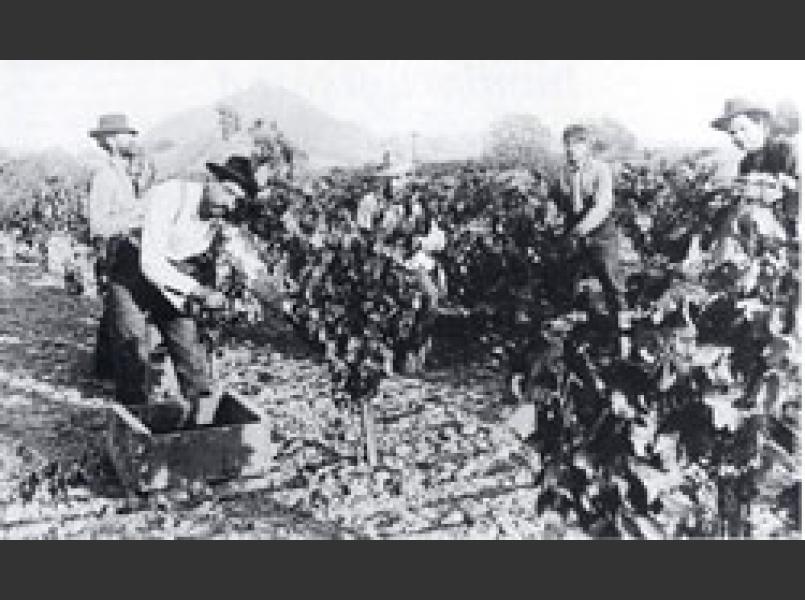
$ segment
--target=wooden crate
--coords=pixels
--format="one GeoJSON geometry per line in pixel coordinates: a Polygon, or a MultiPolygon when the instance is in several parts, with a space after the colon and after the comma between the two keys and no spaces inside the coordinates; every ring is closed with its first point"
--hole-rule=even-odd
{"type": "Polygon", "coordinates": [[[114,402],[109,409],[107,436],[107,451],[121,481],[127,488],[145,492],[181,487],[195,482],[212,483],[239,478],[250,478],[263,476],[270,466],[277,447],[271,441],[271,432],[261,412],[244,398],[226,392],[221,399],[212,425],[187,430],[159,433],[151,430],[148,425],[158,407],[150,406],[124,406],[114,402]]]}

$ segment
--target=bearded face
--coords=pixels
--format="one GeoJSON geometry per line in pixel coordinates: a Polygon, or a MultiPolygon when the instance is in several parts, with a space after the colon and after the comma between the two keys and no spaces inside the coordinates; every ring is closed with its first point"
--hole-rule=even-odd
{"type": "Polygon", "coordinates": [[[759,149],[764,145],[769,133],[769,128],[767,123],[761,119],[754,119],[743,113],[732,118],[727,131],[736,147],[744,151],[751,151],[759,149]]]}

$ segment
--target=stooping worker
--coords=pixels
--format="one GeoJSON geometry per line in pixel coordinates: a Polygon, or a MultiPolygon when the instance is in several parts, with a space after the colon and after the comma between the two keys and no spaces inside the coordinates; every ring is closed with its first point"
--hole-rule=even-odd
{"type": "Polygon", "coordinates": [[[619,239],[617,228],[611,215],[613,207],[613,187],[611,170],[607,164],[593,156],[594,136],[588,128],[582,125],[570,125],[563,131],[563,138],[566,160],[559,177],[557,199],[564,210],[569,233],[579,241],[581,257],[601,283],[608,309],[616,319],[626,307],[624,296],[626,290],[625,277],[619,261],[619,239]]]}
{"type": "Polygon", "coordinates": [[[358,210],[359,222],[368,228],[367,218],[361,209],[365,209],[367,199],[371,200],[370,207],[366,212],[372,216],[380,212],[379,227],[387,231],[392,231],[399,228],[410,231],[413,245],[409,250],[411,255],[405,262],[406,267],[414,271],[419,275],[430,301],[430,305],[435,308],[445,292],[444,274],[435,257],[446,248],[446,236],[437,219],[437,212],[417,197],[417,193],[409,194],[402,193],[410,182],[415,168],[411,164],[398,164],[381,169],[378,173],[379,186],[382,197],[373,192],[363,198],[358,210]]]}
{"type": "Polygon", "coordinates": [[[414,220],[413,255],[404,262],[406,268],[415,274],[425,294],[422,308],[424,312],[421,317],[423,339],[418,336],[411,340],[412,347],[404,358],[404,363],[397,364],[401,372],[414,373],[422,369],[432,345],[432,337],[431,330],[435,321],[440,303],[447,293],[446,276],[438,258],[446,246],[446,235],[439,225],[436,218],[426,209],[420,206],[418,202],[413,202],[413,214],[405,215],[414,220]]]}
{"type": "Polygon", "coordinates": [[[446,294],[446,280],[443,269],[439,262],[439,254],[444,251],[447,241],[446,236],[437,219],[437,212],[409,185],[414,172],[413,165],[402,164],[383,169],[380,173],[383,192],[383,207],[379,227],[392,235],[403,233],[398,242],[403,266],[416,277],[423,292],[420,317],[421,329],[399,347],[403,350],[396,360],[396,368],[399,372],[412,374],[421,370],[432,344],[431,329],[436,317],[439,304],[446,294]]]}
{"type": "Polygon", "coordinates": [[[411,217],[414,221],[415,230],[417,234],[414,239],[414,254],[407,262],[408,267],[415,270],[418,274],[429,297],[432,308],[436,309],[441,299],[447,294],[445,273],[437,258],[445,249],[447,242],[445,231],[441,228],[436,215],[429,207],[423,205],[417,201],[413,201],[411,217]]]}
{"type": "Polygon", "coordinates": [[[117,361],[118,400],[127,404],[140,404],[148,402],[147,375],[149,351],[146,329],[148,319],[158,328],[174,368],[181,395],[172,405],[163,405],[160,427],[168,429],[191,427],[197,424],[201,403],[213,393],[207,366],[207,355],[199,335],[198,324],[188,313],[188,303],[199,302],[214,310],[225,305],[225,296],[213,289],[216,244],[221,238],[221,227],[209,218],[218,212],[232,209],[239,199],[255,197],[257,188],[249,158],[232,156],[222,165],[207,162],[207,167],[213,177],[204,183],[177,179],[169,180],[152,188],[146,198],[146,212],[143,224],[140,270],[124,280],[114,280],[112,287],[113,309],[121,331],[116,350],[124,360],[117,361]]]}
{"type": "MultiPolygon", "coordinates": [[[[744,155],[739,163],[737,181],[744,197],[750,201],[750,206],[734,206],[719,234],[726,237],[735,232],[742,216],[754,214],[750,219],[767,235],[785,240],[788,246],[790,264],[797,264],[799,259],[798,231],[800,190],[798,158],[793,143],[775,133],[775,120],[771,112],[761,105],[742,98],[726,100],[723,114],[711,122],[712,127],[729,135],[733,143],[744,155]]],[[[765,463],[770,453],[775,454],[780,446],[796,453],[795,436],[790,433],[790,422],[785,418],[786,410],[777,411],[775,403],[759,403],[761,419],[753,421],[753,433],[760,442],[756,458],[765,463]]],[[[800,286],[797,270],[791,269],[775,282],[774,301],[776,305],[769,321],[769,329],[778,334],[787,335],[798,332],[800,319],[800,286]]],[[[756,372],[763,372],[775,386],[781,385],[780,374],[765,363],[766,352],[761,348],[764,366],[756,372]]],[[[759,260],[753,255],[751,260],[757,264],[759,260]]]]}
{"type": "MultiPolygon", "coordinates": [[[[97,127],[89,132],[89,136],[94,139],[106,155],[92,178],[87,204],[87,215],[91,242],[96,252],[96,278],[102,282],[126,272],[138,270],[138,258],[139,234],[142,223],[142,203],[138,201],[133,183],[128,171],[128,157],[131,153],[137,131],[130,125],[125,114],[107,114],[100,117],[97,127]]],[[[112,376],[114,354],[111,350],[110,340],[115,333],[112,326],[108,290],[102,284],[103,311],[101,316],[97,338],[95,361],[96,375],[104,378],[112,376]]]]}

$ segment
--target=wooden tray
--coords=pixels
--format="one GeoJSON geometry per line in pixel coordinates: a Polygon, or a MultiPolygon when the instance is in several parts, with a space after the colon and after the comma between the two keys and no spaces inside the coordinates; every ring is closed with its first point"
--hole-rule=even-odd
{"type": "Polygon", "coordinates": [[[223,394],[211,425],[192,429],[161,433],[154,433],[147,425],[156,407],[150,406],[125,406],[113,402],[108,413],[107,448],[111,461],[123,485],[130,489],[147,492],[184,486],[195,482],[212,483],[239,478],[260,477],[266,473],[275,454],[276,446],[271,441],[271,432],[260,410],[241,397],[227,392],[223,394]]]}

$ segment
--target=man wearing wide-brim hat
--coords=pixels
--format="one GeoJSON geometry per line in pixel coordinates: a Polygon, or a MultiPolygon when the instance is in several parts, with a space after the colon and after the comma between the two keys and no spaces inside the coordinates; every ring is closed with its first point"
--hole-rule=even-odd
{"type": "MultiPolygon", "coordinates": [[[[710,123],[714,128],[727,133],[737,148],[744,152],[738,171],[738,182],[743,184],[742,197],[755,201],[748,207],[736,206],[722,228],[722,236],[727,240],[735,221],[743,216],[755,215],[767,223],[764,227],[770,232],[784,229],[792,243],[789,247],[798,252],[798,233],[800,193],[798,160],[794,146],[784,137],[774,135],[775,120],[771,112],[761,105],[743,98],[734,98],[726,101],[723,114],[710,123]]],[[[775,306],[772,315],[782,308],[782,325],[780,333],[787,335],[799,330],[800,310],[800,287],[792,270],[778,280],[772,295],[775,306]]],[[[772,432],[784,432],[782,438],[788,438],[787,426],[774,413],[764,410],[759,436],[777,443],[785,443],[772,432]]],[[[750,217],[757,223],[762,220],[750,217]]]]}
{"type": "MultiPolygon", "coordinates": [[[[130,124],[125,114],[114,113],[100,116],[97,126],[91,129],[88,134],[104,152],[105,156],[92,178],[87,207],[90,235],[98,257],[96,272],[100,280],[110,282],[123,271],[137,269],[138,259],[137,238],[142,218],[141,203],[137,201],[134,185],[128,171],[127,155],[131,153],[137,132],[130,124]]],[[[102,285],[104,307],[99,327],[96,351],[96,373],[102,377],[112,376],[113,356],[109,344],[114,331],[109,285],[102,285]]]]}
{"type": "Polygon", "coordinates": [[[738,183],[743,183],[743,196],[760,200],[773,207],[789,236],[796,237],[799,217],[799,170],[797,153],[791,141],[780,135],[775,135],[775,120],[770,111],[758,103],[740,98],[733,98],[725,102],[724,112],[711,123],[713,127],[728,134],[736,147],[745,153],[738,167],[738,183]]]}
{"type": "MultiPolygon", "coordinates": [[[[726,100],[723,114],[712,122],[713,127],[729,134],[735,146],[745,153],[739,165],[739,182],[744,184],[743,194],[747,197],[763,201],[790,238],[794,241],[798,235],[800,192],[798,158],[794,145],[786,138],[774,135],[774,118],[769,110],[757,103],[741,98],[726,100]]],[[[798,294],[794,293],[795,300],[786,311],[784,331],[789,332],[794,326],[796,309],[799,305],[798,294]]],[[[795,293],[799,287],[794,286],[795,293]]]]}
{"type": "Polygon", "coordinates": [[[118,399],[124,404],[144,404],[151,400],[146,377],[149,353],[146,318],[158,329],[174,369],[181,396],[161,405],[161,423],[152,425],[162,429],[173,429],[207,423],[215,400],[207,362],[207,353],[199,338],[198,324],[188,309],[191,304],[220,309],[225,303],[225,297],[213,288],[216,253],[224,236],[223,221],[210,217],[223,216],[240,202],[255,197],[258,190],[250,159],[242,156],[231,156],[222,164],[209,162],[206,167],[212,177],[204,182],[181,179],[171,179],[154,186],[146,193],[141,246],[140,271],[127,281],[119,297],[121,304],[118,311],[124,318],[116,351],[131,367],[118,375],[118,399]]]}
{"type": "Polygon", "coordinates": [[[785,139],[773,135],[774,118],[771,112],[759,103],[743,98],[732,98],[725,102],[723,113],[711,122],[712,127],[728,134],[736,147],[745,154],[739,166],[739,175],[746,176],[752,173],[763,173],[771,175],[785,175],[789,177],[798,177],[798,170],[796,156],[793,146],[785,139]]]}

